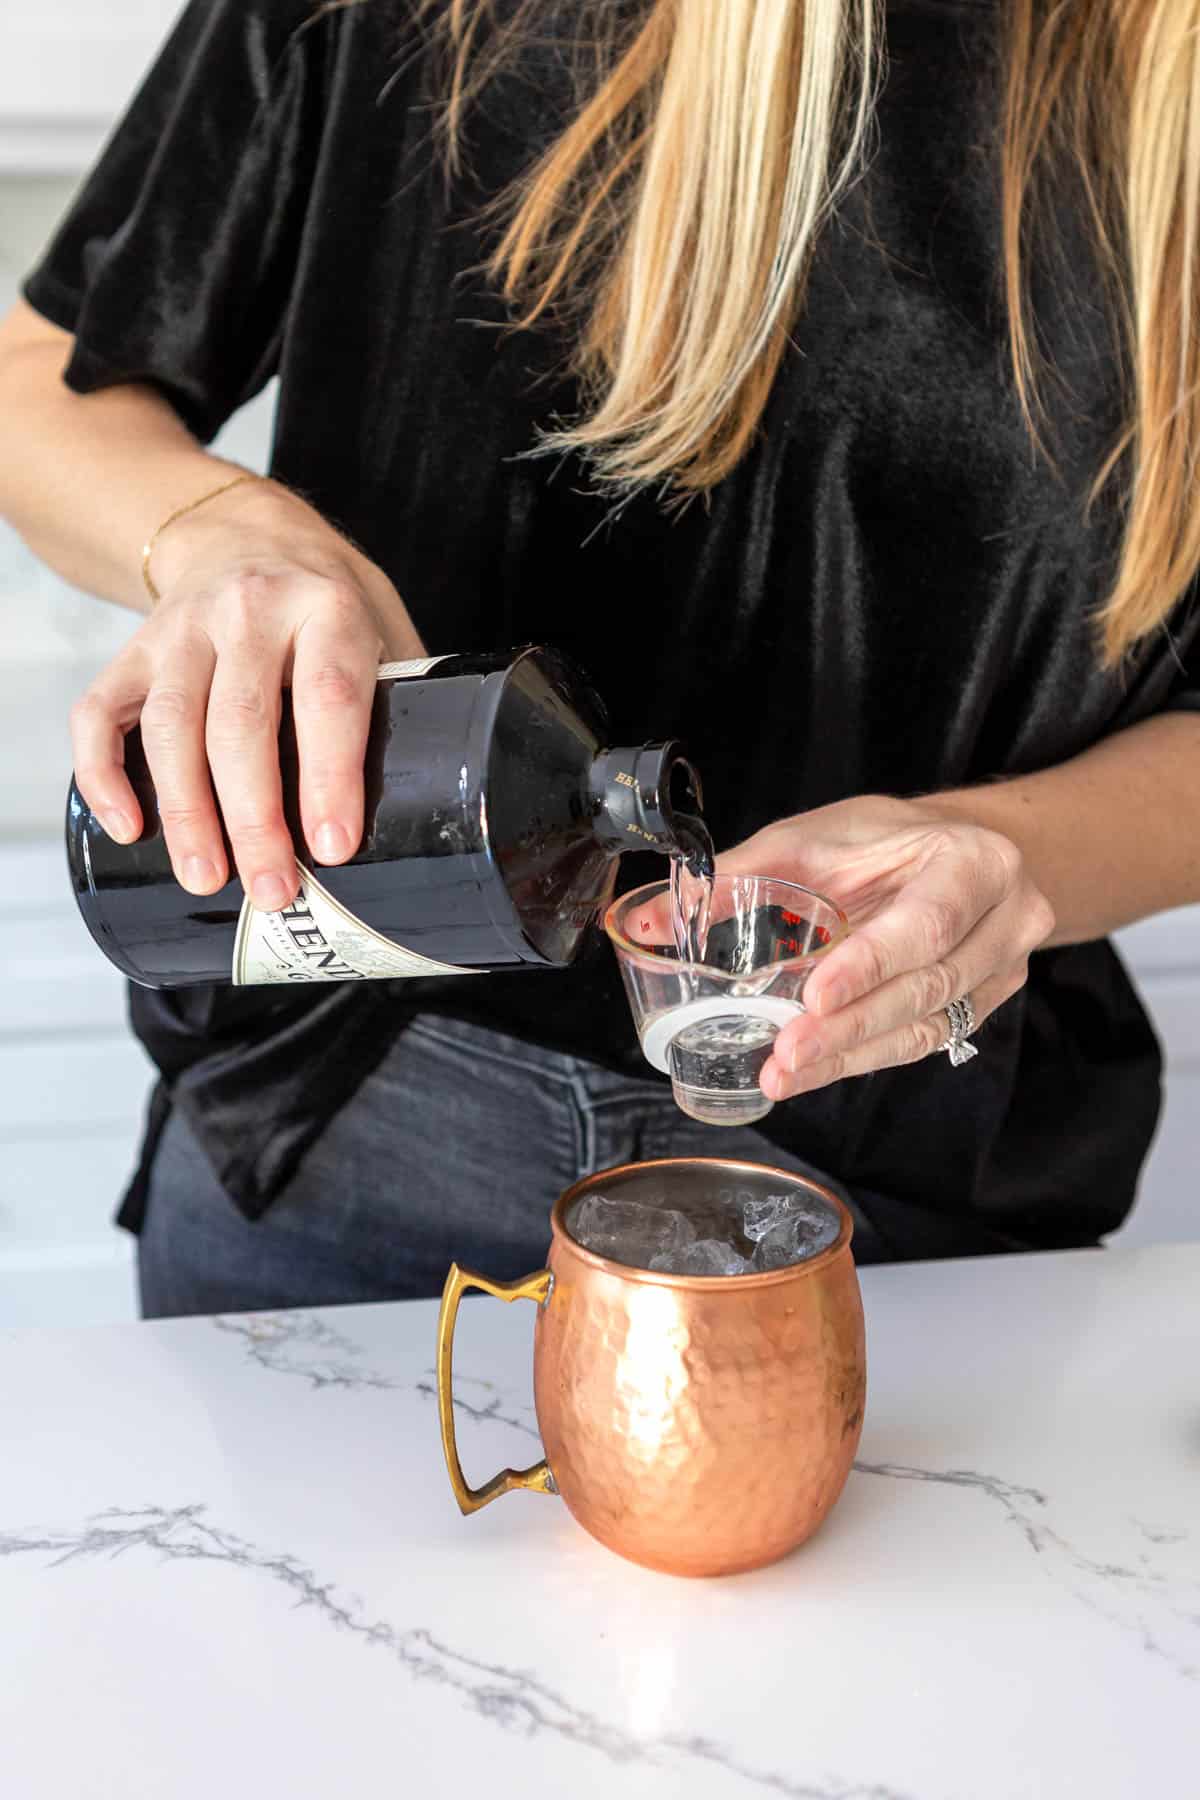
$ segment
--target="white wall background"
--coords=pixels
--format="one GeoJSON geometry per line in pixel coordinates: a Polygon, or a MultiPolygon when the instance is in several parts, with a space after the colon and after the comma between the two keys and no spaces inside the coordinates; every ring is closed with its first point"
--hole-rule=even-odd
{"type": "Polygon", "coordinates": [[[75,174],[89,167],[108,130],[182,6],[182,0],[4,0],[0,28],[0,166],[21,173],[75,174]]]}
{"type": "MultiPolygon", "coordinates": [[[[0,524],[0,1324],[98,1321],[134,1316],[130,1245],[109,1220],[130,1160],[148,1084],[146,1065],[124,1024],[122,983],[94,949],[76,914],[65,878],[58,826],[70,764],[65,718],[71,701],[131,630],[132,617],[72,591],[38,566],[11,532],[0,524]]],[[[5,307],[177,8],[167,0],[0,0],[0,306],[5,307]]],[[[1168,1049],[1168,1107],[1137,1210],[1119,1240],[1132,1244],[1200,1237],[1200,907],[1149,922],[1122,937],[1168,1049]]],[[[272,399],[268,394],[232,423],[220,447],[249,466],[263,466],[272,399]]]]}

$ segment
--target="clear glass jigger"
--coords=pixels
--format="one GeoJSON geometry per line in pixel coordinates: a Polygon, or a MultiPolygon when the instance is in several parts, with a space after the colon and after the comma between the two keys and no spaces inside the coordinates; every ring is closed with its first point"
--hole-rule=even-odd
{"type": "Polygon", "coordinates": [[[798,884],[766,877],[716,875],[703,961],[685,961],[674,944],[669,883],[663,881],[639,888],[612,902],[604,926],[614,946],[644,1055],[650,1065],[671,1076],[676,1103],[689,1116],[714,1125],[741,1126],[762,1119],[774,1105],[757,1084],[780,1028],[802,1011],[806,980],[818,961],[843,940],[850,926],[837,905],[798,884]]]}

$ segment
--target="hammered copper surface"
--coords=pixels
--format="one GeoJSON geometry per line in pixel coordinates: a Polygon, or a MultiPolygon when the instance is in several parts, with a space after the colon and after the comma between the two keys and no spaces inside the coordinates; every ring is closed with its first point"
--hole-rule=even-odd
{"type": "MultiPolygon", "coordinates": [[[[808,1538],[832,1507],[846,1480],[861,1433],[865,1396],[865,1340],[860,1293],[849,1245],[852,1221],[833,1194],[817,1188],[843,1215],[838,1243],[818,1257],[779,1272],[727,1278],[670,1277],[623,1267],[581,1250],[564,1229],[564,1214],[579,1195],[600,1185],[610,1194],[658,1166],[644,1163],[593,1175],[564,1193],[553,1211],[553,1291],[538,1317],[535,1344],[535,1399],[546,1455],[559,1491],[574,1517],[603,1544],[635,1562],[682,1575],[714,1575],[755,1568],[779,1558],[808,1538]]],[[[762,1166],[705,1160],[696,1167],[730,1173],[762,1166]]],[[[790,1173],[775,1171],[781,1185],[804,1186],[790,1173]]]]}

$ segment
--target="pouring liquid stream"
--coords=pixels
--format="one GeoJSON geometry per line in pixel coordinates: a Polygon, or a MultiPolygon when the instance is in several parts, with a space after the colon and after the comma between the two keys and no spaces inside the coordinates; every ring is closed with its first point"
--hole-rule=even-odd
{"type": "MultiPolygon", "coordinates": [[[[670,868],[670,903],[673,938],[680,961],[691,964],[705,963],[715,887],[715,863],[712,839],[701,819],[689,820],[687,834],[679,849],[672,853],[670,868]]],[[[730,972],[752,977],[754,972],[753,938],[754,884],[748,880],[736,878],[730,883],[734,950],[730,972]]],[[[770,982],[770,971],[765,972],[765,981],[770,982]]]]}
{"type": "Polygon", "coordinates": [[[746,879],[730,882],[732,910],[721,933],[728,940],[716,965],[738,978],[729,990],[729,1009],[688,1020],[688,1002],[701,991],[699,970],[706,962],[715,888],[712,840],[701,824],[694,840],[672,858],[670,878],[671,919],[676,952],[687,973],[681,969],[683,1005],[679,1029],[668,1049],[674,1097],[684,1113],[709,1124],[731,1126],[750,1124],[765,1115],[772,1103],[759,1088],[758,1077],[770,1054],[780,1024],[753,1011],[752,995],[771,985],[775,970],[771,963],[756,969],[754,920],[756,883],[746,879]]]}
{"type": "Polygon", "coordinates": [[[704,962],[714,891],[714,853],[711,837],[701,820],[690,821],[687,837],[679,852],[672,856],[670,870],[670,897],[672,929],[677,952],[682,963],[698,964],[704,962]]]}

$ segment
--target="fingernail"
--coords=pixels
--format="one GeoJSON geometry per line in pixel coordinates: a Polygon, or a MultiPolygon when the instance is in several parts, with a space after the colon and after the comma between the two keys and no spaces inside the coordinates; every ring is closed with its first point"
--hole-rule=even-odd
{"type": "Polygon", "coordinates": [[[194,855],[186,858],[183,867],[182,879],[184,887],[196,893],[209,893],[217,886],[217,871],[214,864],[206,858],[194,855]]]}
{"type": "Polygon", "coordinates": [[[811,1038],[793,1046],[790,1063],[793,1072],[819,1060],[822,1054],[820,1039],[811,1038]]]}
{"type": "Polygon", "coordinates": [[[817,1012],[823,1015],[834,1012],[844,1005],[849,997],[846,982],[838,980],[832,983],[819,994],[816,1005],[817,1012]]]}
{"type": "Polygon", "coordinates": [[[255,878],[252,884],[252,897],[256,905],[263,909],[273,911],[278,910],[285,905],[287,898],[287,889],[283,880],[277,874],[265,873],[255,878]]]}
{"type": "Polygon", "coordinates": [[[137,835],[132,821],[127,814],[119,810],[110,810],[102,814],[102,823],[107,834],[116,841],[125,844],[132,842],[137,835]]]}
{"type": "Polygon", "coordinates": [[[316,833],[314,846],[318,857],[324,863],[341,862],[349,850],[349,835],[340,824],[332,821],[326,821],[319,826],[316,833]]]}

